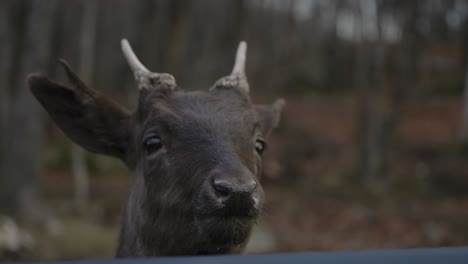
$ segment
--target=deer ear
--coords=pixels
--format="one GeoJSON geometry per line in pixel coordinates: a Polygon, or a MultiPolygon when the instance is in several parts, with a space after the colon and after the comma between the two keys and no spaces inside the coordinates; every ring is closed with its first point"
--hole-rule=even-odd
{"type": "Polygon", "coordinates": [[[257,113],[261,128],[262,132],[265,137],[269,136],[273,129],[277,127],[279,123],[280,119],[281,111],[285,104],[285,99],[278,99],[271,105],[255,105],[255,109],[257,113]]]}
{"type": "Polygon", "coordinates": [[[129,120],[130,113],[111,99],[95,90],[87,88],[84,84],[71,70],[65,62],[61,62],[64,67],[73,86],[70,88],[50,80],[43,75],[35,74],[28,76],[28,83],[33,94],[50,115],[55,122],[68,137],[84,148],[92,152],[118,157],[123,160],[126,156],[128,141],[128,133],[126,128],[126,124],[129,120]]]}

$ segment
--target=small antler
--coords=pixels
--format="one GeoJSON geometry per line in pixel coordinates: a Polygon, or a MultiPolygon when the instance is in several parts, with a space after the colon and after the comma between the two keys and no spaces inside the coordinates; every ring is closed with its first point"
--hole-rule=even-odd
{"type": "Polygon", "coordinates": [[[246,53],[247,51],[247,44],[245,41],[241,41],[239,44],[236,55],[235,62],[231,75],[243,75],[245,76],[246,53]]]}
{"type": "Polygon", "coordinates": [[[175,78],[171,75],[167,73],[157,73],[149,71],[140,61],[134,52],[129,43],[126,39],[121,39],[121,45],[122,51],[130,67],[134,74],[135,79],[137,82],[140,90],[145,89],[150,89],[156,86],[164,86],[172,90],[176,88],[175,78]]]}
{"type": "Polygon", "coordinates": [[[247,50],[247,43],[244,41],[240,41],[236,54],[234,66],[231,74],[220,79],[219,79],[211,89],[215,89],[221,87],[227,87],[238,88],[243,93],[247,95],[249,94],[249,87],[247,79],[245,72],[246,56],[247,50]]]}

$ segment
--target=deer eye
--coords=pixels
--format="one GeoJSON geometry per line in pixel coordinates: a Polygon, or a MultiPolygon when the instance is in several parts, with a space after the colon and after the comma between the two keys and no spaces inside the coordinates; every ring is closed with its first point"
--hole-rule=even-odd
{"type": "Polygon", "coordinates": [[[266,144],[263,140],[257,139],[255,143],[255,149],[259,155],[262,155],[266,148],[266,144]]]}
{"type": "Polygon", "coordinates": [[[162,147],[162,143],[160,138],[157,136],[150,136],[144,140],[144,148],[147,154],[151,154],[155,152],[161,148],[162,147]]]}

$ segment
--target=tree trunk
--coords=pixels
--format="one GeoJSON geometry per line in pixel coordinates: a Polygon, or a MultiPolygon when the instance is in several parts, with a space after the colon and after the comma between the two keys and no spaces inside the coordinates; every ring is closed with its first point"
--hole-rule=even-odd
{"type": "Polygon", "coordinates": [[[384,119],[382,105],[383,88],[382,84],[384,72],[384,48],[380,33],[379,0],[374,0],[374,9],[375,18],[365,14],[364,7],[369,2],[360,0],[359,5],[359,12],[361,19],[361,30],[365,23],[376,23],[376,30],[374,35],[365,35],[361,31],[361,47],[358,47],[357,62],[357,79],[356,86],[359,91],[358,116],[358,124],[357,129],[359,149],[359,167],[358,169],[364,184],[368,186],[370,190],[378,191],[382,188],[383,180],[384,151],[385,152],[383,138],[384,119]],[[371,37],[371,41],[366,39],[371,37]]]}
{"type": "Polygon", "coordinates": [[[465,56],[465,63],[464,84],[464,88],[462,106],[461,120],[459,136],[460,142],[462,144],[465,146],[468,146],[468,20],[466,20],[464,24],[464,31],[463,38],[462,42],[464,46],[465,56]]]}
{"type": "MultiPolygon", "coordinates": [[[[12,52],[11,37],[9,29],[11,26],[9,22],[10,17],[9,15],[9,2],[3,0],[0,4],[0,74],[0,135],[5,135],[5,130],[8,123],[10,95],[9,93],[10,89],[10,79],[9,77],[11,57],[12,52]]],[[[0,168],[3,167],[4,158],[5,152],[6,140],[6,136],[0,136],[0,168]]],[[[2,176],[0,174],[0,191],[1,193],[2,176]]]]}
{"type": "MultiPolygon", "coordinates": [[[[79,70],[80,76],[88,85],[91,85],[93,78],[95,51],[96,35],[98,6],[98,2],[94,0],[88,0],[82,2],[84,6],[81,25],[80,62],[79,70]]],[[[83,149],[75,144],[72,144],[72,172],[74,180],[74,200],[76,208],[80,211],[82,211],[87,207],[89,199],[89,175],[85,157],[85,153],[83,149]]]]}
{"type": "Polygon", "coordinates": [[[184,76],[181,69],[184,62],[183,59],[186,54],[187,41],[186,40],[187,31],[188,27],[187,18],[189,16],[190,6],[191,2],[184,0],[180,0],[176,1],[169,1],[169,22],[168,27],[169,31],[167,37],[167,54],[165,61],[167,64],[167,70],[175,76],[180,76],[181,82],[183,82],[184,76]]]}
{"type": "Polygon", "coordinates": [[[4,165],[0,168],[3,181],[0,188],[0,207],[2,211],[15,215],[29,222],[44,222],[46,215],[40,194],[39,179],[41,168],[41,158],[43,154],[44,131],[43,112],[37,101],[33,97],[25,80],[27,75],[40,69],[44,70],[48,68],[53,23],[56,12],[57,1],[30,0],[24,4],[25,24],[22,39],[24,43],[18,56],[19,68],[13,77],[17,92],[13,102],[8,127],[6,134],[8,155],[4,156],[4,165]]]}
{"type": "Polygon", "coordinates": [[[397,77],[395,79],[390,92],[391,107],[386,120],[384,130],[384,137],[388,156],[387,159],[392,159],[393,154],[397,152],[398,144],[398,140],[396,131],[398,127],[400,117],[402,114],[402,107],[407,97],[408,92],[417,87],[418,72],[420,52],[422,48],[420,40],[420,35],[417,29],[417,22],[419,18],[419,13],[421,9],[419,1],[415,0],[413,1],[401,1],[399,7],[394,11],[396,16],[399,13],[403,15],[401,43],[399,46],[398,55],[395,59],[395,63],[398,69],[396,73],[397,77]]]}
{"type": "MultiPolygon", "coordinates": [[[[463,107],[461,120],[460,139],[461,143],[464,145],[468,145],[468,64],[467,62],[465,68],[464,85],[464,89],[462,105],[463,107]]],[[[468,58],[467,56],[467,60],[468,62],[468,58]]]]}

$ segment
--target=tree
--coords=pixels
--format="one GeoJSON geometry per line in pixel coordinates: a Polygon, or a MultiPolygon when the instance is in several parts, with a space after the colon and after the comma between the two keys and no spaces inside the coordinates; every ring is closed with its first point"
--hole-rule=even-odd
{"type": "Polygon", "coordinates": [[[460,129],[459,133],[459,137],[461,144],[468,146],[468,27],[468,18],[465,18],[464,28],[463,33],[463,41],[465,55],[465,59],[464,84],[464,90],[462,100],[462,109],[460,129]]]}
{"type": "MultiPolygon", "coordinates": [[[[4,134],[7,126],[10,106],[9,105],[10,101],[9,84],[10,83],[9,72],[10,68],[9,67],[11,61],[12,47],[12,41],[8,40],[11,35],[10,30],[10,25],[9,21],[11,17],[8,15],[11,10],[10,3],[3,0],[0,4],[0,74],[0,134],[4,134]]],[[[7,142],[5,136],[0,136],[0,168],[3,167],[4,155],[6,155],[5,147],[7,142]]],[[[0,179],[0,183],[2,183],[1,177],[0,179]]]]}
{"type": "Polygon", "coordinates": [[[362,177],[364,183],[373,190],[377,190],[381,185],[383,177],[382,169],[384,164],[384,151],[383,135],[384,119],[382,106],[384,66],[384,44],[381,35],[381,2],[377,0],[370,1],[360,0],[357,7],[360,19],[360,30],[361,44],[357,49],[356,85],[359,92],[358,115],[358,124],[357,129],[359,149],[359,172],[362,177]],[[372,30],[364,31],[366,23],[376,25],[372,30]]]}
{"type": "Polygon", "coordinates": [[[46,220],[45,210],[41,199],[39,183],[44,136],[44,126],[42,109],[31,94],[25,79],[28,74],[39,69],[47,69],[49,65],[53,24],[57,8],[57,1],[29,0],[22,6],[25,17],[24,29],[15,29],[24,33],[19,36],[23,44],[18,53],[17,62],[18,66],[13,76],[13,83],[16,91],[13,100],[9,119],[4,132],[6,143],[1,152],[9,154],[2,157],[3,164],[0,168],[1,181],[0,188],[0,209],[4,212],[18,216],[25,220],[36,222],[46,220]]]}
{"type": "MultiPolygon", "coordinates": [[[[464,85],[464,89],[462,101],[462,107],[463,107],[461,120],[460,139],[461,143],[465,145],[468,145],[468,63],[465,67],[464,85]]],[[[467,62],[468,60],[468,56],[466,60],[467,62]]]]}
{"type": "MultiPolygon", "coordinates": [[[[81,78],[88,84],[92,83],[94,68],[95,50],[98,7],[98,1],[90,0],[82,2],[83,6],[83,10],[81,26],[80,55],[81,53],[79,70],[81,78]]],[[[72,144],[72,172],[74,179],[74,184],[75,188],[74,195],[75,205],[79,211],[83,211],[87,206],[89,198],[89,174],[85,158],[85,154],[83,149],[75,144],[72,144]]]]}

